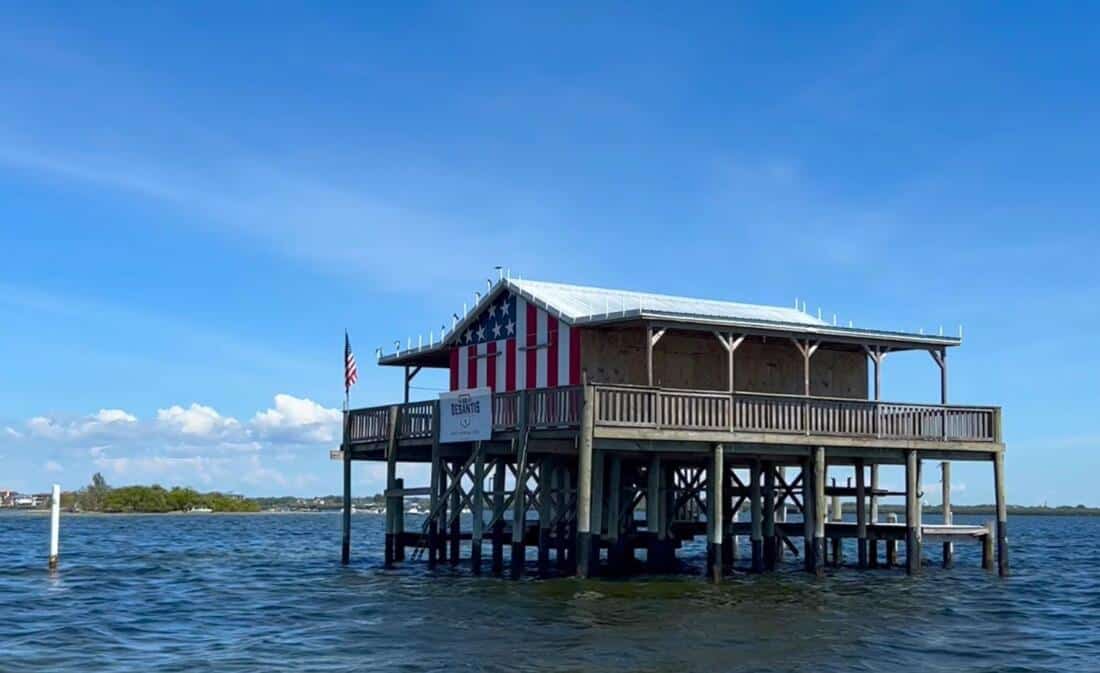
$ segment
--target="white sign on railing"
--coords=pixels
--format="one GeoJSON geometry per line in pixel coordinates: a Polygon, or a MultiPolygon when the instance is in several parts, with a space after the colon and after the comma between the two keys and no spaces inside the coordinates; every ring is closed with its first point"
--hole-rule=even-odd
{"type": "Polygon", "coordinates": [[[440,443],[486,440],[491,439],[492,427],[492,417],[491,390],[487,388],[478,388],[470,390],[440,393],[440,443]]]}

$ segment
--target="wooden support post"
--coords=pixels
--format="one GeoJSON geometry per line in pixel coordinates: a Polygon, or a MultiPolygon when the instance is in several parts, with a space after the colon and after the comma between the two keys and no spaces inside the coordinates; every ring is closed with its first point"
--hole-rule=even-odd
{"type": "MultiPolygon", "coordinates": [[[[874,524],[879,522],[879,506],[877,492],[879,488],[879,466],[873,463],[870,467],[871,477],[870,515],[870,522],[874,524]]],[[[868,557],[869,567],[873,568],[878,566],[878,539],[873,539],[869,541],[868,557]]]]}
{"type": "Polygon", "coordinates": [[[750,493],[751,531],[751,567],[753,572],[762,572],[764,568],[763,549],[762,499],[760,479],[761,475],[761,462],[755,458],[750,465],[750,477],[749,489],[750,493]]]}
{"type": "Polygon", "coordinates": [[[661,557],[663,541],[660,522],[661,496],[660,490],[662,465],[659,454],[655,454],[650,457],[649,465],[647,470],[646,513],[646,524],[648,533],[647,564],[651,571],[658,571],[661,567],[661,557]]]}
{"type": "Polygon", "coordinates": [[[524,570],[526,551],[525,545],[527,501],[526,497],[527,487],[527,459],[529,435],[528,430],[528,391],[520,391],[517,401],[518,409],[516,454],[514,458],[515,463],[515,480],[512,503],[513,507],[512,520],[511,563],[512,578],[521,578],[524,570]]]}
{"type": "Polygon", "coordinates": [[[526,463],[521,455],[516,458],[515,469],[516,475],[513,493],[513,498],[511,554],[511,565],[512,577],[517,579],[523,575],[526,551],[525,543],[527,502],[526,497],[526,463]]]}
{"type": "Polygon", "coordinates": [[[803,397],[807,399],[803,399],[803,432],[809,435],[811,431],[810,422],[810,412],[809,399],[811,392],[811,359],[814,354],[820,345],[820,342],[814,342],[808,339],[804,341],[792,337],[791,340],[799,351],[803,358],[803,397]]]}
{"type": "Polygon", "coordinates": [[[725,470],[724,483],[725,500],[724,505],[726,509],[723,530],[722,561],[723,568],[727,570],[733,570],[736,555],[736,538],[733,533],[734,523],[738,517],[738,513],[734,506],[737,500],[736,496],[732,495],[734,486],[734,469],[732,465],[725,470]]]}
{"type": "Polygon", "coordinates": [[[430,473],[428,539],[428,563],[429,569],[435,569],[439,548],[439,520],[436,511],[439,503],[441,471],[440,448],[440,412],[439,401],[435,401],[433,407],[432,437],[430,473]]]}
{"type": "Polygon", "coordinates": [[[608,558],[610,569],[616,573],[622,570],[623,554],[622,540],[620,535],[622,514],[621,509],[622,485],[622,458],[616,453],[611,453],[607,489],[607,520],[608,558]]]}
{"type": "MultiPolygon", "coordinates": [[[[776,509],[776,523],[787,523],[788,504],[785,499],[782,498],[776,509]]],[[[778,533],[776,539],[776,566],[781,561],[785,551],[785,546],[784,542],[786,538],[784,534],[778,533]]],[[[786,467],[781,465],[775,467],[777,479],[781,480],[783,484],[786,483],[786,467]]]]}
{"type": "Polygon", "coordinates": [[[563,515],[560,520],[557,530],[558,540],[556,561],[559,568],[566,569],[570,563],[576,563],[576,538],[578,529],[575,523],[570,521],[576,516],[576,499],[573,505],[574,509],[571,514],[569,501],[570,495],[573,491],[574,473],[569,464],[563,464],[559,478],[562,495],[563,515]]]}
{"type": "Polygon", "coordinates": [[[591,575],[594,567],[591,528],[591,520],[594,412],[594,397],[592,387],[586,384],[583,388],[583,402],[578,444],[578,464],[576,517],[577,521],[576,562],[578,576],[583,578],[591,575]]]}
{"type": "Polygon", "coordinates": [[[474,482],[472,486],[472,497],[471,512],[472,516],[471,547],[470,557],[473,574],[480,574],[484,523],[484,490],[485,470],[484,449],[480,440],[475,446],[476,455],[474,465],[474,482]]]}
{"type": "Polygon", "coordinates": [[[598,567],[601,541],[604,534],[605,509],[605,459],[603,451],[599,451],[594,448],[592,459],[592,500],[590,518],[590,530],[592,538],[592,548],[593,556],[590,565],[594,572],[598,567]]]}
{"type": "Polygon", "coordinates": [[[997,555],[998,571],[1001,576],[1007,576],[1009,572],[1008,539],[1007,534],[1007,511],[1005,495],[1004,460],[1004,451],[996,451],[993,456],[997,521],[996,531],[997,539],[997,555]]]}
{"type": "Polygon", "coordinates": [[[710,507],[708,511],[708,526],[710,533],[708,541],[708,563],[712,580],[716,583],[721,581],[723,572],[722,563],[722,541],[724,525],[724,502],[723,487],[725,479],[724,458],[724,449],[722,444],[716,444],[713,448],[712,460],[709,467],[707,484],[710,507]]]}
{"type": "MultiPolygon", "coordinates": [[[[887,540],[885,544],[886,550],[886,566],[889,568],[897,565],[897,543],[895,539],[892,538],[887,540]]],[[[896,524],[898,520],[897,514],[892,512],[888,516],[888,523],[896,524]]]]}
{"type": "Polygon", "coordinates": [[[448,537],[448,499],[446,495],[450,478],[447,460],[440,458],[439,493],[439,514],[438,561],[443,562],[447,560],[448,553],[447,535],[448,537]]]}
{"type": "Polygon", "coordinates": [[[342,565],[348,565],[350,561],[351,519],[352,496],[351,491],[351,449],[349,441],[349,423],[347,410],[345,410],[343,421],[343,441],[342,445],[343,473],[343,498],[341,560],[342,565]]]}
{"type": "Polygon", "coordinates": [[[825,537],[825,524],[826,506],[825,495],[826,461],[824,447],[815,447],[813,451],[814,495],[814,571],[819,577],[824,575],[825,537]]]}
{"type": "Polygon", "coordinates": [[[916,450],[908,450],[906,454],[906,544],[907,560],[906,569],[909,574],[918,574],[921,569],[921,533],[919,519],[919,493],[918,470],[919,460],[916,450]]]}
{"type": "MultiPolygon", "coordinates": [[[[397,430],[400,407],[391,405],[388,410],[387,438],[386,455],[387,468],[386,491],[395,489],[397,453],[397,430]]],[[[384,567],[391,567],[395,557],[395,542],[394,538],[395,524],[395,514],[392,510],[390,499],[386,499],[386,515],[385,519],[386,529],[385,534],[384,567]]]]}
{"type": "Polygon", "coordinates": [[[453,567],[459,564],[461,533],[461,520],[462,462],[457,460],[452,463],[453,483],[450,498],[450,515],[451,519],[450,530],[450,547],[448,560],[453,567]]]}
{"type": "MultiPolygon", "coordinates": [[[[404,496],[395,494],[392,499],[392,505],[387,504],[388,508],[392,506],[394,521],[394,539],[395,543],[394,556],[395,561],[405,561],[405,547],[404,543],[405,521],[404,496]]],[[[405,483],[403,478],[397,478],[395,481],[395,488],[399,491],[403,491],[405,483]]]]}
{"type": "Polygon", "coordinates": [[[862,569],[868,567],[867,513],[866,508],[865,467],[863,459],[855,459],[856,483],[856,508],[857,530],[857,554],[858,566],[862,569]]]}
{"type": "MultiPolygon", "coordinates": [[[[834,567],[841,567],[843,560],[843,554],[842,539],[838,534],[831,537],[832,555],[832,560],[834,567]]],[[[839,522],[843,521],[843,505],[840,496],[833,494],[831,501],[831,520],[835,522],[839,522]]]]}
{"type": "Polygon", "coordinates": [[[505,507],[505,494],[507,464],[505,457],[497,457],[494,462],[493,485],[493,516],[496,520],[492,528],[492,554],[491,569],[494,574],[501,574],[503,569],[504,525],[503,514],[505,507]]]}
{"type": "MultiPolygon", "coordinates": [[[[561,507],[556,505],[556,499],[562,494],[559,485],[559,467],[552,456],[542,456],[540,460],[539,474],[540,496],[538,517],[539,521],[539,532],[537,556],[538,571],[541,577],[548,575],[552,527],[553,518],[562,516],[561,507]]],[[[559,552],[559,562],[561,561],[559,552]]]]}
{"type": "MultiPolygon", "coordinates": [[[[941,482],[942,502],[943,524],[948,525],[953,525],[953,516],[951,504],[950,485],[950,461],[941,461],[941,482]]],[[[943,541],[943,568],[951,568],[953,565],[953,542],[949,541],[943,541]]]]}
{"type": "Polygon", "coordinates": [[[804,542],[803,555],[804,565],[806,572],[814,572],[816,567],[814,539],[815,521],[814,507],[816,502],[813,461],[813,455],[805,457],[802,467],[803,507],[804,542]]]}
{"type": "Polygon", "coordinates": [[[673,521],[676,498],[675,485],[675,466],[669,464],[669,460],[662,460],[660,492],[661,493],[660,528],[659,536],[663,544],[662,551],[662,563],[668,569],[674,568],[676,564],[675,548],[671,526],[673,521]]]}
{"type": "Polygon", "coordinates": [[[989,520],[986,525],[986,534],[982,536],[982,568],[986,570],[992,570],[994,563],[994,537],[996,534],[996,524],[994,520],[989,520]]]}
{"type": "Polygon", "coordinates": [[[767,460],[763,465],[764,484],[763,489],[763,565],[765,570],[774,570],[776,566],[776,561],[778,538],[776,534],[775,517],[776,512],[775,507],[776,497],[775,482],[775,464],[767,460]]]}

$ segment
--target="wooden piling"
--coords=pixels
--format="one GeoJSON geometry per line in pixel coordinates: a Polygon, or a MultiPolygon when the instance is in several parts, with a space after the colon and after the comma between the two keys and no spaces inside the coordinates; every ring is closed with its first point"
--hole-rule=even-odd
{"type": "Polygon", "coordinates": [[[457,566],[460,558],[461,526],[462,503],[461,499],[462,479],[462,465],[460,461],[453,461],[452,466],[453,480],[450,498],[450,522],[449,541],[450,547],[448,557],[449,563],[453,566],[457,566]]]}
{"type": "Polygon", "coordinates": [[[763,520],[762,524],[763,550],[763,566],[765,570],[774,570],[776,566],[777,548],[778,538],[776,534],[776,495],[775,464],[770,461],[765,461],[762,465],[764,479],[763,490],[763,520]]]}
{"type": "Polygon", "coordinates": [[[392,506],[387,499],[387,510],[392,507],[394,528],[394,561],[405,561],[404,533],[405,531],[405,519],[404,498],[403,494],[405,483],[403,478],[398,478],[394,480],[396,492],[392,497],[392,506]]]}
{"type": "Polygon", "coordinates": [[[813,459],[812,453],[803,460],[802,471],[803,532],[804,536],[803,555],[804,567],[807,572],[815,572],[814,543],[815,517],[814,513],[815,495],[813,459]]]}
{"type": "MultiPolygon", "coordinates": [[[[897,543],[895,539],[892,538],[885,541],[886,563],[886,567],[890,568],[897,565],[897,543]]],[[[897,514],[892,512],[888,514],[888,523],[895,524],[898,520],[897,514]]]]}
{"type": "Polygon", "coordinates": [[[1005,495],[1004,460],[1004,455],[1002,451],[997,451],[993,456],[996,506],[997,516],[996,534],[997,538],[997,555],[998,571],[1001,576],[1007,576],[1009,572],[1008,539],[1007,534],[1007,511],[1005,495]]]}
{"type": "Polygon", "coordinates": [[[494,462],[493,485],[493,518],[495,522],[492,527],[491,540],[492,550],[491,569],[494,574],[502,574],[503,568],[504,526],[505,493],[507,464],[505,457],[497,457],[494,462]]]}
{"type": "Polygon", "coordinates": [[[480,441],[475,444],[474,481],[472,488],[472,499],[471,508],[472,518],[470,559],[473,574],[481,574],[481,562],[483,538],[484,516],[484,490],[485,470],[484,449],[480,441]]]}
{"type": "Polygon", "coordinates": [[[448,499],[446,495],[450,479],[447,466],[447,461],[441,458],[439,462],[440,467],[439,478],[439,493],[438,497],[439,507],[439,524],[438,547],[437,560],[442,563],[446,561],[448,556],[448,543],[447,545],[449,512],[448,507],[448,499]]]}
{"type": "Polygon", "coordinates": [[[605,505],[605,457],[603,451],[594,450],[592,456],[592,491],[590,521],[590,526],[592,557],[589,561],[589,567],[592,574],[599,571],[601,541],[604,533],[605,505]]]}
{"type": "Polygon", "coordinates": [[[725,570],[732,570],[736,561],[737,553],[737,537],[734,533],[735,525],[739,517],[739,512],[735,507],[738,499],[733,493],[734,483],[734,469],[732,465],[726,472],[724,484],[725,504],[727,509],[723,531],[722,563],[725,570]]]}
{"type": "Polygon", "coordinates": [[[661,542],[661,565],[664,570],[671,570],[676,564],[675,547],[671,531],[671,526],[674,513],[676,496],[675,489],[675,467],[668,464],[669,460],[662,460],[662,466],[660,480],[661,505],[659,515],[659,538],[661,542]]]}
{"type": "Polygon", "coordinates": [[[709,542],[708,557],[712,580],[716,583],[721,581],[723,572],[722,559],[722,541],[724,530],[724,502],[723,487],[725,479],[724,460],[724,448],[722,444],[716,444],[713,448],[713,454],[708,477],[708,491],[713,491],[712,502],[712,508],[708,513],[708,521],[713,521],[709,542]]]}
{"type": "MultiPolygon", "coordinates": [[[[781,503],[777,506],[775,515],[776,523],[787,523],[788,504],[784,498],[781,503]]],[[[785,550],[784,540],[786,539],[781,533],[777,534],[775,543],[776,553],[775,566],[782,560],[785,550]]],[[[777,479],[782,479],[786,484],[786,467],[781,465],[775,467],[777,479]]]]}
{"type": "Polygon", "coordinates": [[[826,461],[824,447],[816,447],[813,451],[814,497],[815,502],[814,509],[814,571],[819,577],[824,575],[825,537],[825,525],[826,505],[825,495],[826,461]]]}
{"type": "MultiPolygon", "coordinates": [[[[840,567],[843,562],[843,554],[842,539],[839,534],[831,537],[832,557],[832,563],[834,567],[840,567]]],[[[843,505],[839,495],[833,495],[831,499],[831,519],[834,523],[843,521],[843,505]]],[[[835,479],[833,484],[835,487],[835,479]]]]}
{"type": "MultiPolygon", "coordinates": [[[[396,487],[397,427],[401,407],[393,406],[388,409],[387,428],[386,463],[386,491],[391,491],[396,487]]],[[[395,514],[392,510],[390,498],[384,500],[386,505],[384,551],[384,567],[391,567],[395,559],[395,514]]],[[[347,511],[350,516],[350,499],[347,511]]]]}
{"type": "Polygon", "coordinates": [[[857,558],[858,566],[862,569],[868,567],[867,514],[866,510],[865,467],[863,459],[857,459],[855,463],[856,481],[856,508],[857,530],[857,558]]]}
{"type": "Polygon", "coordinates": [[[572,515],[576,515],[575,509],[571,512],[569,503],[573,489],[574,473],[570,465],[562,461],[560,472],[559,483],[561,490],[561,503],[562,511],[556,529],[557,540],[556,565],[563,570],[567,569],[570,563],[576,561],[576,537],[577,529],[575,523],[571,521],[572,515]]]}
{"type": "Polygon", "coordinates": [[[521,455],[516,461],[516,477],[513,492],[513,500],[511,554],[511,565],[512,577],[517,579],[523,576],[526,551],[525,543],[527,502],[526,504],[526,464],[521,455]]]}
{"type": "Polygon", "coordinates": [[[761,462],[754,459],[750,465],[750,481],[749,485],[750,497],[751,527],[751,567],[753,572],[762,572],[764,568],[763,549],[763,535],[761,478],[761,462]]]}
{"type": "MultiPolygon", "coordinates": [[[[429,569],[435,569],[437,561],[440,541],[439,536],[440,529],[437,508],[439,504],[441,471],[440,446],[440,423],[433,423],[431,453],[429,499],[428,544],[428,563],[429,569]]],[[[434,418],[439,418],[440,411],[439,402],[435,401],[433,410],[434,418]]]]}
{"type": "Polygon", "coordinates": [[[607,530],[609,567],[614,572],[622,571],[623,553],[622,539],[620,534],[622,517],[621,507],[622,489],[622,458],[616,453],[611,453],[607,489],[607,530]]]}
{"type": "MultiPolygon", "coordinates": [[[[870,497],[870,514],[869,512],[870,524],[878,523],[879,519],[879,506],[877,493],[879,489],[879,466],[873,463],[870,467],[871,492],[870,497]]],[[[868,559],[868,566],[874,568],[878,566],[878,539],[869,540],[868,559]]]]}
{"type": "Polygon", "coordinates": [[[661,460],[659,454],[655,454],[650,457],[649,465],[647,470],[646,511],[646,526],[649,533],[647,551],[647,565],[652,572],[660,569],[660,550],[661,542],[659,538],[660,522],[660,488],[661,460]]]}
{"type": "Polygon", "coordinates": [[[779,550],[774,546],[779,542],[779,538],[775,535],[775,464],[770,461],[762,462],[763,477],[763,564],[764,570],[775,570],[775,555],[779,550]]]}
{"type": "Polygon", "coordinates": [[[593,459],[594,399],[591,386],[585,384],[583,388],[583,401],[578,446],[577,506],[576,504],[577,521],[576,562],[578,577],[590,577],[593,569],[593,555],[591,531],[592,469],[593,459]]]}
{"type": "Polygon", "coordinates": [[[982,568],[986,570],[992,570],[994,565],[994,539],[996,528],[995,520],[989,520],[986,525],[986,534],[982,536],[982,568]]]}
{"type": "Polygon", "coordinates": [[[352,470],[351,449],[348,439],[348,414],[345,409],[344,416],[343,441],[342,445],[343,477],[343,499],[341,561],[342,565],[348,565],[350,561],[351,515],[352,500],[351,487],[352,470]]]}
{"type": "Polygon", "coordinates": [[[919,521],[919,494],[918,471],[919,459],[916,450],[908,450],[906,454],[906,535],[906,548],[907,558],[906,569],[908,574],[918,574],[921,569],[921,533],[919,521]]]}
{"type": "MultiPolygon", "coordinates": [[[[946,525],[953,525],[953,516],[951,504],[950,483],[951,479],[950,472],[950,461],[941,461],[941,479],[943,522],[946,525]]],[[[953,565],[953,542],[949,541],[943,541],[943,558],[942,563],[944,568],[951,568],[953,565]]]]}
{"type": "Polygon", "coordinates": [[[539,472],[540,494],[538,517],[539,524],[538,533],[537,565],[540,576],[548,575],[552,525],[554,518],[561,515],[560,508],[555,506],[555,501],[561,492],[559,485],[559,471],[557,463],[552,456],[543,456],[540,460],[539,472]]]}

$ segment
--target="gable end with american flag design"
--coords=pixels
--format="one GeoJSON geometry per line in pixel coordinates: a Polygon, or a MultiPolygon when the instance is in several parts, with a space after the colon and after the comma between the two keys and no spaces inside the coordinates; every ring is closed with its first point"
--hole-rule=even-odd
{"type": "Polygon", "coordinates": [[[487,387],[497,392],[580,384],[580,331],[507,289],[487,303],[476,317],[451,336],[453,343],[450,352],[450,390],[460,390],[487,387]]]}

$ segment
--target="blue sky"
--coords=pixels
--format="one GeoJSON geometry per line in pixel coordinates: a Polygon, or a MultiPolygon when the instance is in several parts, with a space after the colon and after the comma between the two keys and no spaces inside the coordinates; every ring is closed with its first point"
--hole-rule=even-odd
{"type": "MultiPolygon", "coordinates": [[[[106,6],[35,3],[0,10],[0,486],[41,492],[54,480],[75,488],[100,469],[112,483],[159,482],[263,494],[336,492],[339,468],[329,461],[341,398],[342,330],[347,326],[364,367],[352,404],[391,402],[400,396],[400,375],[370,365],[375,347],[437,328],[503,264],[525,277],[788,305],[797,297],[860,326],[907,330],[965,327],[965,345],[951,353],[951,401],[1004,405],[1010,501],[1100,504],[1090,477],[1100,466],[1097,418],[1097,175],[1100,59],[1092,41],[1097,9],[1004,4],[694,7],[690,12],[640,4],[529,10],[503,4],[357,6],[167,3],[140,12],[106,6]]],[[[937,400],[937,369],[925,354],[892,355],[884,371],[884,397],[909,401],[937,400]]],[[[957,502],[989,502],[991,469],[956,466],[957,502]]],[[[377,491],[381,471],[357,465],[356,490],[377,491]]],[[[423,375],[417,394],[432,397],[444,378],[423,375]]]]}

